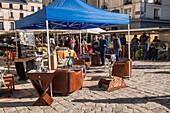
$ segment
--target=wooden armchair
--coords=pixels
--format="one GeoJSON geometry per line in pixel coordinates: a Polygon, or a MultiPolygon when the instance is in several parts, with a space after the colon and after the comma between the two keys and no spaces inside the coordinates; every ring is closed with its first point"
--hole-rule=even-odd
{"type": "Polygon", "coordinates": [[[56,72],[52,82],[53,90],[54,93],[59,93],[63,95],[67,95],[73,92],[82,88],[83,84],[82,70],[81,69],[79,70],[74,70],[74,68],[70,69],[72,68],[67,68],[65,69],[56,69],[56,72]]]}

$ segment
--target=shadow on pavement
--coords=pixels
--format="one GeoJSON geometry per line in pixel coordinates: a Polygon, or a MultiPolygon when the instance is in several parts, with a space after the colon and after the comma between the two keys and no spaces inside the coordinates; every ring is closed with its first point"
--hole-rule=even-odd
{"type": "Polygon", "coordinates": [[[160,65],[134,65],[133,64],[132,69],[161,69],[162,66],[160,65]]]}
{"type": "Polygon", "coordinates": [[[170,71],[158,71],[154,72],[146,72],[143,74],[152,74],[150,73],[155,74],[170,74],[170,71]]]}
{"type": "MultiPolygon", "coordinates": [[[[34,88],[29,88],[25,89],[14,89],[16,90],[12,92],[14,93],[10,94],[10,97],[8,98],[7,95],[8,91],[6,89],[2,89],[1,91],[1,95],[0,99],[5,99],[6,98],[11,99],[15,99],[28,98],[34,98],[38,97],[36,94],[36,92],[34,88]]],[[[0,103],[1,105],[1,100],[0,103]]]]}
{"type": "Polygon", "coordinates": [[[75,102],[86,102],[101,103],[110,103],[125,104],[146,104],[148,102],[155,102],[164,106],[168,108],[169,110],[170,108],[170,96],[168,95],[166,96],[151,97],[135,98],[123,98],[107,99],[99,99],[95,100],[87,99],[76,99],[72,101],[75,102]]]}
{"type": "Polygon", "coordinates": [[[34,102],[35,101],[27,101],[29,102],[26,101],[24,102],[2,102],[0,103],[0,107],[17,107],[28,106],[32,106],[34,102]]]}

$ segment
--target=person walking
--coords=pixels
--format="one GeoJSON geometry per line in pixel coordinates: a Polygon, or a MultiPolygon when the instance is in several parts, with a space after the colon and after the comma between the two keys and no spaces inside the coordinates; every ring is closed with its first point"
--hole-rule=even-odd
{"type": "Polygon", "coordinates": [[[116,61],[120,61],[120,51],[122,51],[121,47],[121,43],[119,38],[115,35],[113,35],[113,47],[114,53],[116,56],[116,61]]]}
{"type": "Polygon", "coordinates": [[[125,57],[125,53],[126,43],[126,38],[124,33],[120,39],[122,51],[121,52],[121,57],[125,57]]]}
{"type": "Polygon", "coordinates": [[[147,52],[147,41],[149,38],[150,37],[146,36],[146,33],[143,33],[140,38],[140,42],[142,50],[142,54],[143,60],[146,60],[147,52]]]}
{"type": "Polygon", "coordinates": [[[138,39],[136,33],[131,41],[132,47],[132,59],[135,59],[135,54],[138,49],[139,41],[141,40],[138,39]]]}
{"type": "Polygon", "coordinates": [[[105,39],[105,35],[101,35],[101,39],[99,41],[100,47],[99,45],[101,57],[102,64],[100,65],[105,65],[105,57],[106,51],[108,47],[108,42],[106,38],[105,39]]]}

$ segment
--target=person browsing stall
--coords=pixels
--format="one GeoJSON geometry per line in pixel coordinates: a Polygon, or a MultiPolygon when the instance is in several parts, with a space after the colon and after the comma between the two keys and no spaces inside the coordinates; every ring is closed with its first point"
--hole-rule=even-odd
{"type": "Polygon", "coordinates": [[[120,61],[120,51],[122,51],[121,47],[121,43],[119,38],[115,35],[113,35],[113,47],[114,53],[116,56],[116,61],[120,61]]]}
{"type": "Polygon", "coordinates": [[[99,48],[100,48],[101,59],[102,63],[101,65],[105,65],[105,57],[106,51],[108,47],[108,42],[106,38],[105,39],[105,35],[101,35],[101,38],[99,42],[100,44],[99,48]]]}

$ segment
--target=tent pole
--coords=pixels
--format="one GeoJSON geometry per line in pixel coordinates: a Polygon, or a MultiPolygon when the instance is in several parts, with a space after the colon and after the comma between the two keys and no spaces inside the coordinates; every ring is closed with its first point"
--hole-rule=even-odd
{"type": "Polygon", "coordinates": [[[86,41],[87,43],[88,35],[88,31],[86,29],[86,41]]]}
{"type": "Polygon", "coordinates": [[[128,68],[129,72],[128,70],[129,74],[129,80],[130,78],[131,74],[130,76],[131,73],[130,72],[130,67],[131,69],[130,64],[130,56],[131,58],[130,53],[130,24],[128,24],[128,54],[129,66],[128,65],[129,69],[128,68]]]}
{"type": "Polygon", "coordinates": [[[17,30],[15,30],[15,34],[16,46],[16,56],[18,59],[18,41],[17,34],[17,30]]]}
{"type": "Polygon", "coordinates": [[[80,31],[80,35],[79,33],[80,39],[80,55],[82,55],[82,48],[81,44],[82,46],[81,41],[81,29],[80,31]]]}
{"type": "MultiPolygon", "coordinates": [[[[49,70],[51,70],[51,65],[50,52],[50,44],[49,31],[48,20],[46,20],[46,25],[47,37],[48,51],[48,60],[49,70]]],[[[51,97],[53,97],[52,88],[52,84],[51,82],[50,87],[51,97]]]]}

